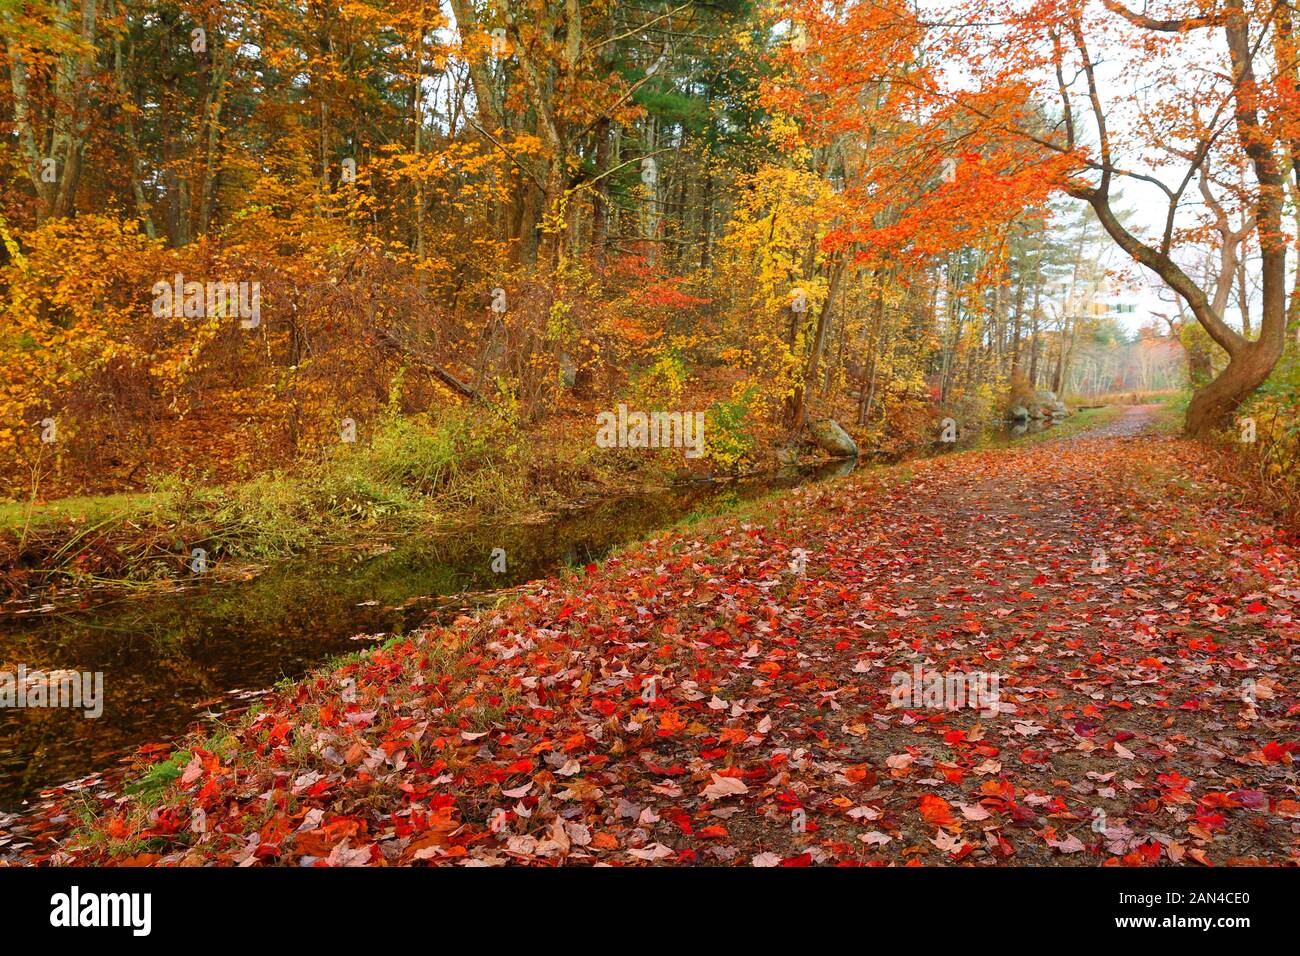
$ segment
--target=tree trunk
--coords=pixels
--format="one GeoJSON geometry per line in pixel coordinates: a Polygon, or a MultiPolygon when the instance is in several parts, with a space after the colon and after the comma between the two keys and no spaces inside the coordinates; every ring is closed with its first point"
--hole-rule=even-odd
{"type": "MultiPolygon", "coordinates": [[[[122,39],[116,36],[113,41],[115,87],[120,99],[123,126],[131,163],[131,184],[137,217],[144,223],[147,236],[152,240],[157,238],[157,232],[150,205],[144,191],[144,174],[141,153],[133,111],[127,108],[128,102],[138,109],[138,98],[127,78],[122,39]]],[[[108,10],[109,17],[116,16],[116,5],[111,3],[108,10]]]]}
{"type": "MultiPolygon", "coordinates": [[[[83,162],[88,123],[85,113],[93,91],[92,71],[96,65],[98,12],[96,0],[80,0],[79,12],[70,0],[54,6],[53,16],[56,26],[67,35],[79,37],[82,45],[59,53],[53,60],[52,106],[50,128],[40,137],[35,128],[35,106],[31,101],[28,85],[28,69],[21,47],[13,40],[15,26],[11,9],[0,9],[0,18],[6,23],[5,38],[13,100],[13,121],[28,172],[38,197],[37,221],[73,216],[83,162]],[[47,161],[54,164],[52,181],[44,174],[47,161]],[[38,138],[47,146],[44,154],[39,152],[38,138]]],[[[16,10],[22,4],[6,4],[16,10]]]]}
{"type": "Polygon", "coordinates": [[[807,418],[809,393],[815,382],[829,327],[833,321],[835,300],[839,287],[845,263],[840,258],[831,266],[826,298],[821,309],[803,380],[799,387],[794,420],[792,424],[792,433],[797,435],[807,418]]]}
{"type": "Polygon", "coordinates": [[[709,270],[712,265],[712,247],[714,223],[714,180],[708,158],[706,156],[703,186],[700,237],[699,235],[700,255],[700,270],[709,270]]]}
{"type": "Polygon", "coordinates": [[[1219,375],[1194,393],[1186,414],[1185,432],[1191,437],[1204,438],[1230,425],[1233,414],[1242,401],[1267,379],[1281,354],[1282,344],[1261,339],[1238,351],[1219,375]]]}
{"type": "Polygon", "coordinates": [[[565,216],[565,196],[562,159],[556,158],[549,162],[541,204],[542,226],[537,255],[537,264],[546,269],[552,269],[558,263],[566,221],[565,216]]]}
{"type": "Polygon", "coordinates": [[[591,252],[592,260],[598,269],[605,266],[608,237],[608,205],[609,185],[611,122],[608,117],[602,117],[598,122],[594,132],[596,143],[594,164],[597,181],[592,201],[591,252]]]}
{"type": "Polygon", "coordinates": [[[161,18],[164,25],[160,40],[162,67],[160,110],[160,135],[163,169],[162,177],[166,195],[164,214],[169,244],[176,249],[187,244],[188,240],[183,227],[180,178],[178,170],[177,144],[178,140],[175,127],[175,118],[177,113],[179,77],[176,59],[175,32],[177,18],[175,12],[165,11],[161,18]]]}

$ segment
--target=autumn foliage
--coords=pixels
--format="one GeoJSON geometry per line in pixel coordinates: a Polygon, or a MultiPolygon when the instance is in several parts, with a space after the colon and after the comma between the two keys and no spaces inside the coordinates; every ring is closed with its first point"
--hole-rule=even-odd
{"type": "Polygon", "coordinates": [[[646,401],[686,400],[729,424],[709,462],[713,469],[751,468],[815,417],[841,419],[868,445],[894,452],[928,439],[936,403],[974,421],[997,416],[1010,372],[1022,364],[1048,387],[1069,376],[1065,332],[1029,307],[1031,276],[1017,264],[1047,235],[1060,158],[1037,153],[951,104],[943,73],[923,55],[929,31],[907,4],[677,7],[636,12],[607,4],[452,4],[453,21],[422,3],[326,6],[109,4],[76,21],[48,3],[24,3],[0,19],[8,43],[0,108],[10,125],[0,281],[4,294],[3,478],[11,498],[145,490],[171,478],[223,483],[316,460],[337,444],[342,420],[356,422],[364,445],[393,420],[465,410],[556,438],[562,461],[590,442],[590,414],[632,394],[667,363],[681,369],[677,395],[638,393],[646,401]],[[157,314],[155,283],[257,283],[262,316],[157,314]],[[690,33],[688,43],[658,42],[659,31],[690,33]],[[59,441],[41,440],[53,420],[59,441]]]}

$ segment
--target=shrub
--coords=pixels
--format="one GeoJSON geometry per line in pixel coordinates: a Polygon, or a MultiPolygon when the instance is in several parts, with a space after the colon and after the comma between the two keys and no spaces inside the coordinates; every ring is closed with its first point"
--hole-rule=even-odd
{"type": "Polygon", "coordinates": [[[741,464],[747,460],[754,445],[754,438],[750,429],[751,404],[756,392],[755,386],[749,385],[738,389],[730,401],[716,401],[706,413],[706,458],[722,470],[730,472],[738,470],[741,464]]]}

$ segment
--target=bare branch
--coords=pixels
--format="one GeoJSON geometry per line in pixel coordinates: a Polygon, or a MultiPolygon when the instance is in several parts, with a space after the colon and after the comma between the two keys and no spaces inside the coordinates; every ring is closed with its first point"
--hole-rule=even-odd
{"type": "Polygon", "coordinates": [[[1218,12],[1198,17],[1177,18],[1163,20],[1136,13],[1116,0],[1101,0],[1107,10],[1120,15],[1136,26],[1155,31],[1180,33],[1194,30],[1222,26],[1225,18],[1218,12]]]}

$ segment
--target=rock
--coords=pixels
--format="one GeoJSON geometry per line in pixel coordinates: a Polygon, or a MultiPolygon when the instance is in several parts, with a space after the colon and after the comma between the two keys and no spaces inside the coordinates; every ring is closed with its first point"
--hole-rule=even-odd
{"type": "Polygon", "coordinates": [[[1049,405],[1057,403],[1058,399],[1055,393],[1049,390],[1038,391],[1037,396],[1041,403],[1049,405]]]}
{"type": "Polygon", "coordinates": [[[561,354],[559,357],[559,366],[560,378],[562,385],[566,388],[573,388],[576,383],[578,369],[575,360],[567,354],[561,354]]]}
{"type": "Polygon", "coordinates": [[[1042,406],[1036,405],[1031,412],[1031,417],[1036,420],[1041,420],[1047,417],[1047,416],[1042,406]]]}
{"type": "Polygon", "coordinates": [[[809,424],[809,431],[816,443],[826,452],[833,457],[857,457],[858,449],[853,439],[834,420],[824,419],[809,424]]]}
{"type": "Polygon", "coordinates": [[[1021,422],[1026,421],[1030,418],[1030,411],[1023,406],[1017,405],[1011,407],[1008,412],[1008,418],[1013,421],[1021,422]]]}
{"type": "Polygon", "coordinates": [[[778,460],[781,465],[788,466],[797,464],[799,460],[799,453],[798,446],[794,444],[786,444],[777,448],[776,453],[778,460]]]}

